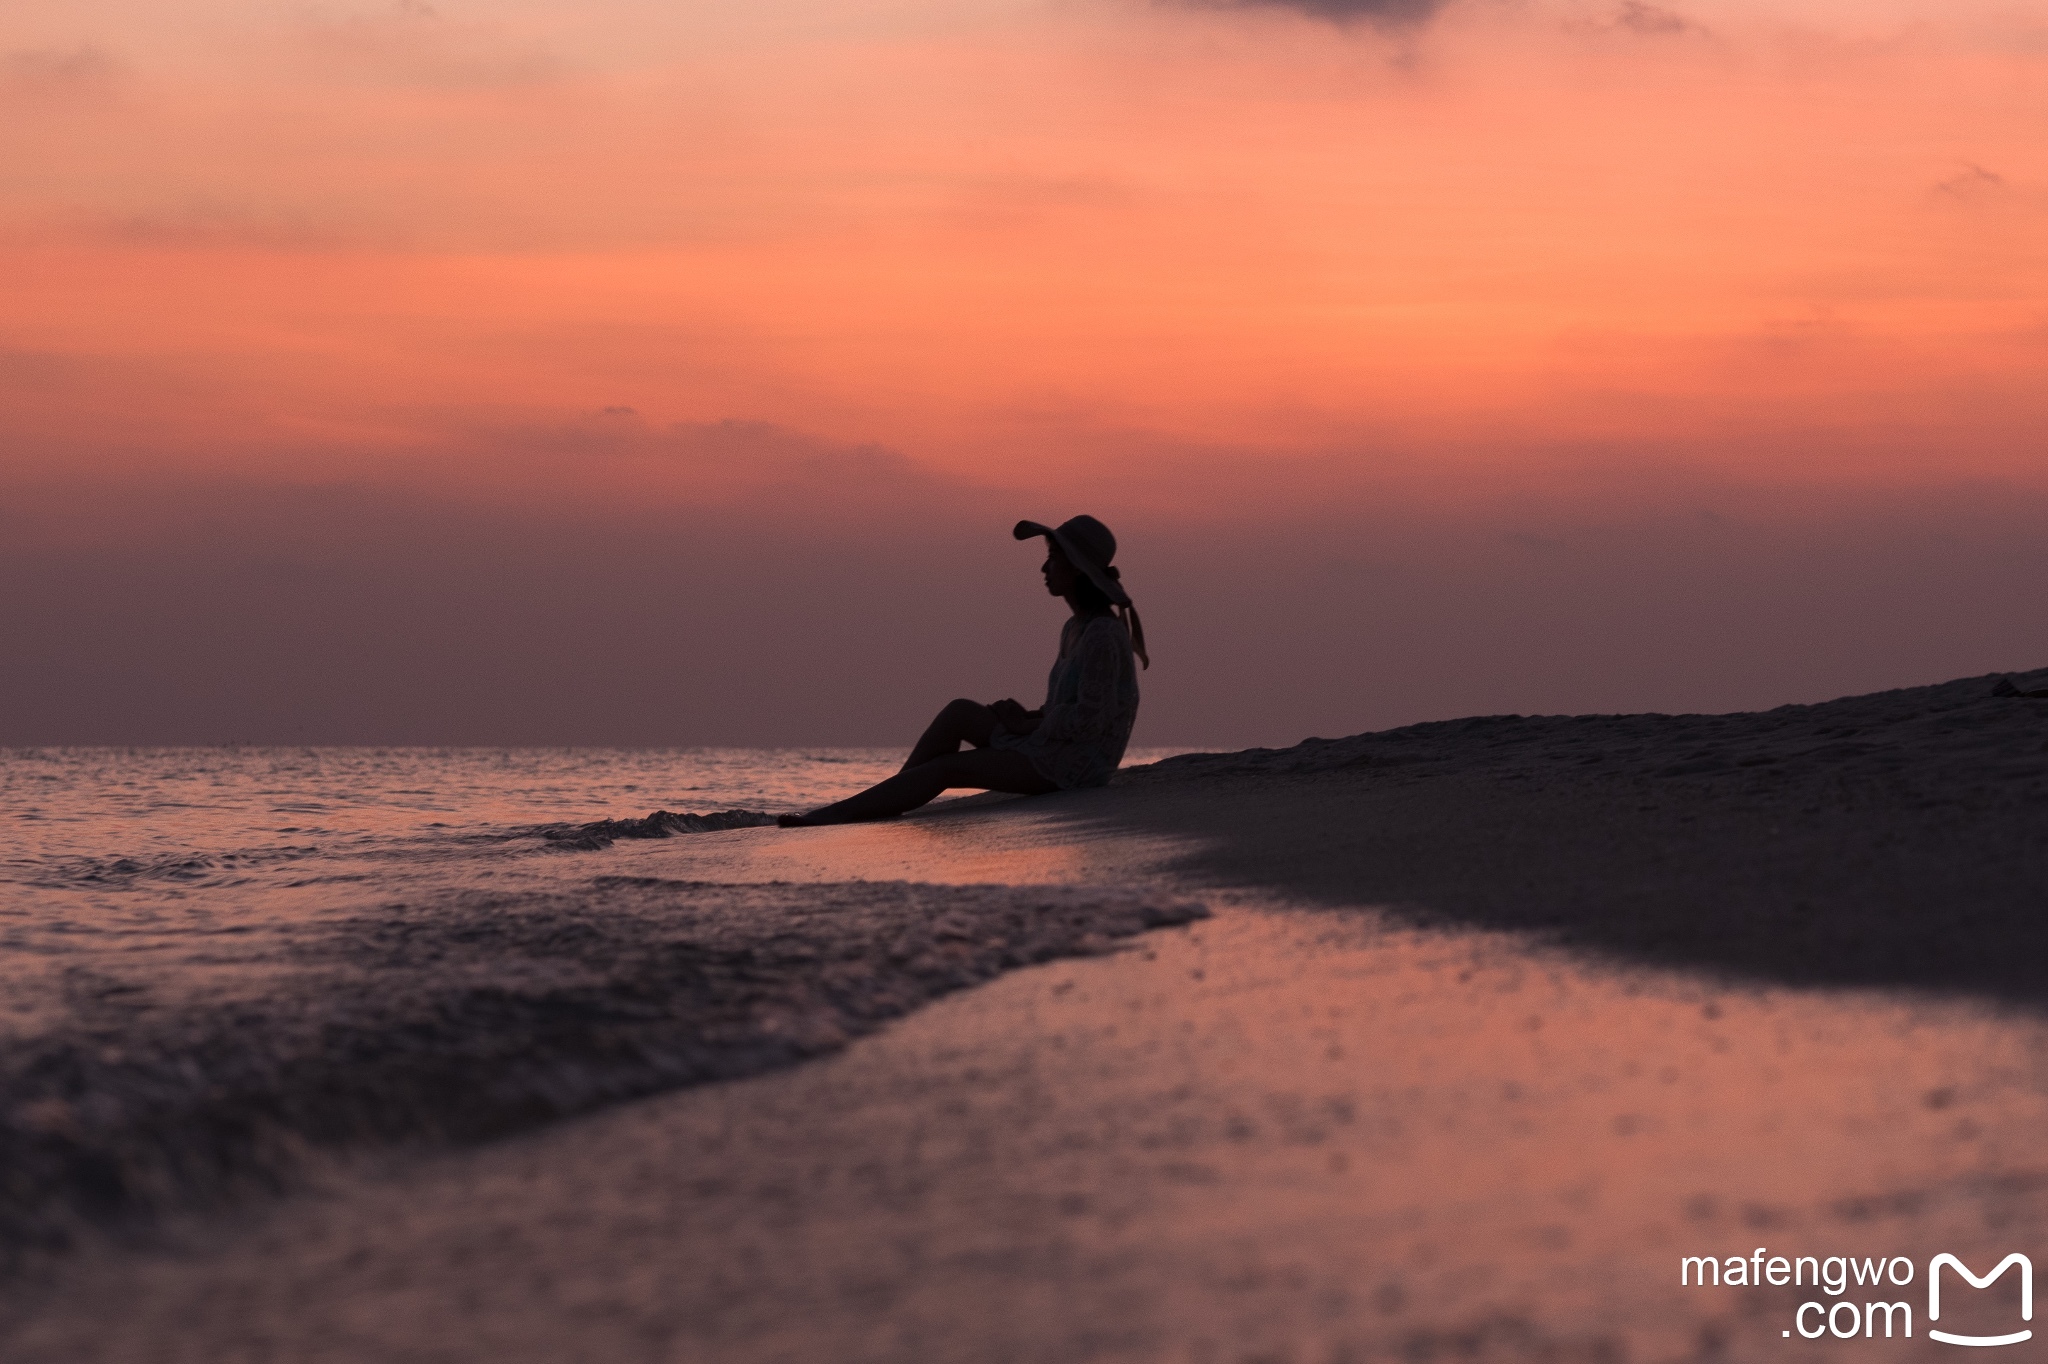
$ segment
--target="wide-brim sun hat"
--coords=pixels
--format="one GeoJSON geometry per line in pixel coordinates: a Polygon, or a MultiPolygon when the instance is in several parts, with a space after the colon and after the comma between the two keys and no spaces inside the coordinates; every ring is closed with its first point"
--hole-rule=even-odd
{"type": "Polygon", "coordinates": [[[1094,517],[1085,514],[1073,517],[1055,527],[1028,520],[1020,520],[1013,529],[1014,538],[1021,540],[1042,536],[1058,548],[1109,600],[1131,635],[1134,651],[1142,664],[1149,669],[1149,661],[1141,625],[1130,597],[1120,582],[1119,572],[1111,565],[1116,552],[1116,539],[1108,527],[1094,517]]]}

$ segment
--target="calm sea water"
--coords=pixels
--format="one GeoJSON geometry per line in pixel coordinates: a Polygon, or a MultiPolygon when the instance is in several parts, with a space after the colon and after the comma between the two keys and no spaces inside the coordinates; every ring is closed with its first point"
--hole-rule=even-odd
{"type": "MultiPolygon", "coordinates": [[[[22,749],[0,752],[0,1261],[69,1243],[79,1226],[287,1178],[301,1151],[482,1135],[668,1085],[746,1073],[825,1050],[932,995],[1179,914],[1103,888],[1079,892],[993,886],[726,884],[682,880],[653,839],[759,824],[851,794],[896,770],[900,749],[482,750],[475,749],[22,749]]],[[[1133,764],[1172,753],[1133,751],[1133,764]]]]}
{"type": "MultiPolygon", "coordinates": [[[[901,750],[825,747],[796,749],[547,749],[287,748],[37,749],[0,751],[0,924],[59,923],[80,932],[161,906],[199,901],[214,915],[287,913],[332,902],[339,886],[360,897],[428,875],[438,883],[517,882],[524,863],[536,879],[552,879],[554,846],[544,836],[590,822],[638,818],[658,809],[681,813],[802,811],[849,795],[896,771],[901,750]]],[[[1126,765],[1151,762],[1182,749],[1132,750],[1126,765]]]]}
{"type": "Polygon", "coordinates": [[[901,761],[900,751],[850,748],[630,750],[598,749],[243,748],[59,749],[0,752],[0,861],[12,879],[76,858],[159,858],[299,850],[310,856],[341,855],[526,826],[643,815],[655,808],[688,811],[739,808],[778,812],[839,798],[889,774],[901,761]]]}
{"type": "Polygon", "coordinates": [[[879,750],[235,749],[48,749],[9,751],[0,765],[0,961],[16,984],[65,964],[72,953],[122,950],[128,957],[175,948],[179,940],[343,909],[360,903],[472,887],[539,888],[586,869],[566,867],[545,835],[592,821],[644,816],[655,810],[780,812],[834,799],[888,774],[901,757],[879,750]]]}

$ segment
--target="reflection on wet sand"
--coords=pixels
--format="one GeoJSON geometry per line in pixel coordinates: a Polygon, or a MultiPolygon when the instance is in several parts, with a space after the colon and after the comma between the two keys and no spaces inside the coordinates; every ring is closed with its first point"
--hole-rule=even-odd
{"type": "Polygon", "coordinates": [[[777,881],[908,880],[944,884],[1112,883],[1151,878],[1172,861],[1200,848],[1199,841],[1166,833],[1095,840],[1081,832],[1106,793],[1078,792],[1038,798],[978,797],[941,802],[910,817],[872,824],[789,830],[742,830],[696,835],[684,840],[622,849],[622,857],[657,874],[738,883],[777,881]]]}

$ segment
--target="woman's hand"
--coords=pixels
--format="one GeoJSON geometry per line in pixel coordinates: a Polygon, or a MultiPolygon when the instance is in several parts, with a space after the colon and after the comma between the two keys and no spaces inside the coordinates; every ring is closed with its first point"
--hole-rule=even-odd
{"type": "Polygon", "coordinates": [[[1026,710],[1017,700],[1006,698],[991,704],[989,708],[994,715],[998,725],[1005,732],[1019,736],[1031,734],[1037,727],[1043,715],[1039,712],[1026,710]]]}

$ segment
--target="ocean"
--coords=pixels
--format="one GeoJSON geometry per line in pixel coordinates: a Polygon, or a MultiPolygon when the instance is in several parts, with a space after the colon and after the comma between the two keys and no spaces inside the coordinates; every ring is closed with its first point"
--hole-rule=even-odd
{"type": "MultiPolygon", "coordinates": [[[[289,1185],[320,1161],[367,1148],[469,1141],[666,1087],[740,1075],[826,1052],[939,994],[1033,961],[1102,949],[1109,940],[1202,911],[1139,889],[850,881],[827,885],[663,877],[655,842],[750,828],[849,794],[896,770],[899,749],[661,749],[13,749],[0,754],[0,1270],[72,1245],[79,1236],[289,1185]]],[[[1133,750],[1127,766],[1179,751],[1133,750]]]]}

